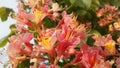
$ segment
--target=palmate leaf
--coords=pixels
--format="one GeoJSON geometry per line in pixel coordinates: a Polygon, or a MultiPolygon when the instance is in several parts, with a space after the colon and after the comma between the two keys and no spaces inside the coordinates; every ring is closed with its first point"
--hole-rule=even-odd
{"type": "Polygon", "coordinates": [[[10,12],[14,12],[12,9],[4,7],[0,7],[0,17],[2,22],[6,21],[10,13],[10,12]]]}

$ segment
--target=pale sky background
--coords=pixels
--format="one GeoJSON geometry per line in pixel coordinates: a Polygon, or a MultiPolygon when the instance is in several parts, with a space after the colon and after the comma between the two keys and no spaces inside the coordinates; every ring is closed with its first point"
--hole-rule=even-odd
{"type": "MultiPolygon", "coordinates": [[[[10,25],[16,22],[16,21],[10,18],[8,18],[8,20],[4,22],[3,21],[2,23],[0,19],[0,39],[1,38],[8,35],[10,31],[9,28],[10,25]]],[[[15,11],[17,11],[17,4],[16,0],[0,0],[0,7],[3,6],[11,8],[15,11]]],[[[0,61],[4,62],[4,64],[7,60],[7,57],[5,56],[1,56],[0,54],[0,61]]],[[[0,64],[0,68],[3,68],[3,64],[0,64]]],[[[3,48],[0,48],[0,52],[1,52],[3,48]]]]}

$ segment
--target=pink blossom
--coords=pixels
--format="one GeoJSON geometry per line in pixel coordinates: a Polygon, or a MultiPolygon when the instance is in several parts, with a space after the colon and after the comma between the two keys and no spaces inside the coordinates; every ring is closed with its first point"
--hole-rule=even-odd
{"type": "Polygon", "coordinates": [[[33,34],[29,33],[24,33],[18,36],[22,39],[22,41],[26,43],[31,42],[29,41],[33,38],[33,34]]]}
{"type": "Polygon", "coordinates": [[[29,14],[21,7],[23,6],[18,5],[18,14],[17,12],[16,17],[19,19],[17,20],[21,22],[19,23],[23,23],[31,27],[33,27],[33,24],[28,20],[32,20],[34,16],[35,15],[29,14]]]}
{"type": "Polygon", "coordinates": [[[49,6],[45,4],[46,5],[42,5],[41,9],[44,13],[48,13],[48,10],[50,10],[49,6]]]}
{"type": "Polygon", "coordinates": [[[68,47],[72,45],[71,44],[69,41],[65,40],[62,41],[57,44],[57,48],[56,48],[58,55],[58,56],[62,56],[65,52],[68,47]]]}
{"type": "Polygon", "coordinates": [[[105,42],[106,43],[111,40],[112,40],[112,36],[111,35],[107,35],[107,37],[102,36],[95,34],[93,37],[94,40],[95,38],[95,42],[94,45],[99,46],[105,46],[105,42]]]}
{"type": "Polygon", "coordinates": [[[117,58],[115,62],[117,67],[118,68],[120,67],[120,58],[117,58]]]}
{"type": "Polygon", "coordinates": [[[7,50],[8,54],[10,57],[10,58],[14,58],[17,57],[18,54],[26,55],[30,55],[30,54],[32,51],[32,45],[29,43],[30,41],[33,37],[33,35],[29,33],[25,33],[17,36],[13,36],[9,38],[10,42],[10,45],[9,45],[7,50]]]}
{"type": "Polygon", "coordinates": [[[67,26],[69,25],[72,20],[71,16],[66,13],[68,12],[64,11],[62,13],[62,18],[59,22],[57,26],[57,27],[61,27],[63,24],[67,26]]]}
{"type": "Polygon", "coordinates": [[[47,65],[43,64],[38,67],[40,68],[46,68],[46,66],[47,65]]]}
{"type": "Polygon", "coordinates": [[[27,30],[27,27],[26,29],[25,24],[18,21],[16,25],[17,31],[23,32],[27,30]]]}
{"type": "Polygon", "coordinates": [[[112,68],[112,67],[109,62],[110,61],[104,61],[102,60],[96,64],[93,68],[112,68]]]}
{"type": "Polygon", "coordinates": [[[83,44],[80,49],[80,50],[75,57],[73,61],[73,63],[75,63],[79,66],[81,66],[87,68],[92,68],[102,57],[101,53],[100,55],[100,50],[97,48],[92,48],[85,44],[83,44]]]}
{"type": "Polygon", "coordinates": [[[69,24],[71,20],[71,16],[66,14],[68,13],[65,11],[63,11],[62,16],[66,25],[68,25],[69,24]]]}
{"type": "Polygon", "coordinates": [[[107,55],[115,54],[116,52],[115,46],[115,42],[116,41],[112,40],[112,36],[110,35],[105,36],[107,37],[103,36],[100,36],[96,35],[93,37],[95,40],[94,46],[95,45],[96,46],[100,46],[104,48],[104,51],[106,54],[107,55]]]}
{"type": "Polygon", "coordinates": [[[51,65],[47,68],[58,68],[58,66],[56,65],[51,65]]]}
{"type": "Polygon", "coordinates": [[[42,0],[42,3],[43,5],[48,3],[52,1],[53,0],[42,0]]]}

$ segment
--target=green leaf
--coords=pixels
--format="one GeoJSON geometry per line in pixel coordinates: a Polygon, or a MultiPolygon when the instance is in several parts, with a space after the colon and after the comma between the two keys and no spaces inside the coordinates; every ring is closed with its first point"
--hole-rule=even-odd
{"type": "Polygon", "coordinates": [[[89,9],[91,5],[92,1],[93,0],[82,0],[83,3],[87,9],[89,9]]]}
{"type": "Polygon", "coordinates": [[[8,36],[5,37],[1,39],[0,40],[0,48],[6,45],[8,41],[8,36]]]}
{"type": "Polygon", "coordinates": [[[36,29],[32,27],[28,27],[28,28],[30,32],[34,32],[35,30],[36,29]]]}
{"type": "Polygon", "coordinates": [[[5,7],[1,7],[0,10],[0,17],[2,21],[6,21],[7,19],[7,15],[8,17],[6,10],[6,8],[5,7]]]}
{"type": "Polygon", "coordinates": [[[0,17],[2,22],[7,20],[8,17],[10,12],[13,11],[12,9],[4,7],[0,7],[0,17]]]}
{"type": "Polygon", "coordinates": [[[30,64],[30,60],[28,59],[26,60],[25,60],[21,62],[17,65],[17,68],[29,68],[30,64]]]}
{"type": "Polygon", "coordinates": [[[68,62],[64,59],[66,58],[61,58],[59,62],[58,60],[58,65],[62,68],[62,66],[63,66],[68,62]]]}
{"type": "Polygon", "coordinates": [[[80,50],[81,43],[80,43],[76,45],[75,49],[78,51],[80,50]]]}
{"type": "Polygon", "coordinates": [[[39,33],[38,32],[34,32],[34,36],[35,38],[39,37],[39,33]]]}
{"type": "Polygon", "coordinates": [[[48,17],[45,17],[43,20],[43,25],[47,28],[51,28],[56,26],[57,24],[57,23],[53,21],[53,20],[48,17]]]}
{"type": "Polygon", "coordinates": [[[87,37],[87,42],[86,43],[91,46],[93,46],[93,44],[95,41],[92,37],[95,35],[91,35],[87,37]]]}
{"type": "Polygon", "coordinates": [[[9,25],[11,26],[9,27],[11,31],[8,36],[9,37],[15,34],[16,30],[16,25],[15,24],[11,24],[13,25],[9,25]]]}
{"type": "Polygon", "coordinates": [[[99,0],[92,0],[92,3],[90,9],[93,9],[91,10],[95,11],[95,8],[100,7],[100,3],[99,0]]]}
{"type": "Polygon", "coordinates": [[[98,30],[92,29],[90,33],[94,34],[94,33],[99,35],[100,36],[101,36],[100,32],[98,30]]]}
{"type": "Polygon", "coordinates": [[[82,1],[83,0],[70,0],[71,6],[83,8],[85,8],[85,6],[82,1]]]}
{"type": "Polygon", "coordinates": [[[119,7],[120,7],[120,0],[114,0],[110,1],[112,5],[119,7]]]}
{"type": "Polygon", "coordinates": [[[113,39],[116,40],[117,40],[120,34],[120,31],[118,30],[114,31],[111,33],[113,39]]]}
{"type": "Polygon", "coordinates": [[[69,66],[69,68],[81,68],[81,67],[76,65],[73,65],[69,66]]]}
{"type": "Polygon", "coordinates": [[[12,24],[10,27],[11,31],[8,35],[0,39],[0,47],[2,47],[6,45],[8,41],[8,37],[9,37],[15,34],[15,28],[16,28],[15,24],[12,24]]]}
{"type": "Polygon", "coordinates": [[[16,28],[15,24],[13,24],[10,26],[11,32],[9,34],[1,39],[0,40],[0,47],[2,47],[6,45],[8,41],[8,37],[9,37],[15,34],[15,29],[16,31],[15,27],[16,28]]]}
{"type": "Polygon", "coordinates": [[[76,13],[79,15],[84,15],[88,12],[87,11],[82,9],[80,10],[76,10],[76,13]]]}
{"type": "Polygon", "coordinates": [[[70,3],[73,4],[77,1],[75,0],[70,0],[70,3]]]}
{"type": "Polygon", "coordinates": [[[85,6],[83,2],[81,1],[83,0],[77,0],[75,3],[75,5],[80,7],[81,8],[85,8],[85,6]]]}
{"type": "Polygon", "coordinates": [[[16,26],[17,25],[14,24],[10,25],[9,29],[10,27],[11,30],[11,32],[15,32],[16,28],[16,26]]]}
{"type": "Polygon", "coordinates": [[[99,0],[92,0],[92,3],[96,5],[100,5],[100,4],[99,0]]]}

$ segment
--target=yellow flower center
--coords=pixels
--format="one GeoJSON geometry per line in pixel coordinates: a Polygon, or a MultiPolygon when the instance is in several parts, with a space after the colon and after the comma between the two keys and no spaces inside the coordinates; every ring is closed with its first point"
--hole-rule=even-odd
{"type": "Polygon", "coordinates": [[[42,15],[42,11],[36,9],[33,13],[34,13],[35,17],[35,22],[38,23],[39,22],[42,15]]]}
{"type": "Polygon", "coordinates": [[[115,42],[113,41],[109,41],[109,42],[105,44],[105,48],[109,50],[110,52],[114,52],[115,48],[115,42]]]}
{"type": "Polygon", "coordinates": [[[51,38],[46,38],[48,39],[44,39],[41,41],[41,45],[46,49],[50,49],[51,47],[51,46],[50,42],[51,38]]]}

